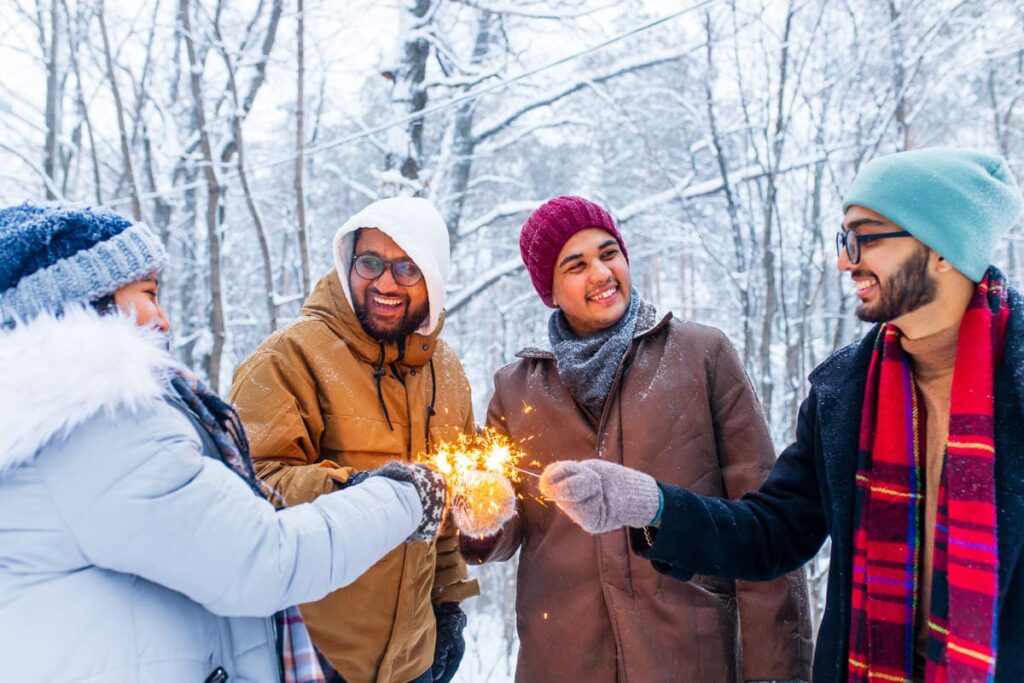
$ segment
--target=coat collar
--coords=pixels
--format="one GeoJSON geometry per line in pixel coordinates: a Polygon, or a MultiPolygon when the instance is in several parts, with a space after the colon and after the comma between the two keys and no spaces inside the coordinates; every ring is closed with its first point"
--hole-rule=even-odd
{"type": "MultiPolygon", "coordinates": [[[[863,338],[838,350],[818,366],[809,376],[810,384],[821,394],[834,395],[842,391],[854,391],[862,395],[868,367],[880,326],[875,324],[863,338]]],[[[1004,395],[1003,391],[1011,392],[1018,405],[1024,406],[1020,399],[1021,383],[1014,378],[1024,378],[1024,298],[1015,288],[1008,288],[1010,315],[1007,327],[1003,357],[996,379],[997,394],[1004,395]]]]}
{"type": "MultiPolygon", "coordinates": [[[[365,362],[375,364],[380,362],[380,343],[365,332],[343,290],[336,270],[332,270],[318,282],[303,306],[302,315],[316,318],[324,322],[333,333],[345,341],[349,348],[365,362]]],[[[446,315],[442,311],[437,324],[429,335],[414,333],[406,338],[402,365],[410,367],[420,367],[428,363],[434,354],[446,315]]],[[[397,362],[401,354],[397,342],[385,343],[384,365],[397,362]]]]}
{"type": "Polygon", "coordinates": [[[61,318],[45,315],[0,334],[0,472],[33,459],[40,449],[53,438],[62,437],[101,411],[125,410],[133,412],[166,394],[168,377],[179,368],[178,364],[160,345],[156,333],[139,328],[131,317],[119,315],[100,316],[90,309],[68,310],[61,318]]]}
{"type": "MultiPolygon", "coordinates": [[[[637,313],[637,323],[633,338],[633,341],[655,334],[668,324],[673,316],[670,310],[661,316],[654,306],[642,298],[637,313]]],[[[554,355],[550,349],[538,346],[528,346],[515,353],[517,357],[527,359],[541,359],[554,360],[554,355]]]]}
{"type": "Polygon", "coordinates": [[[1022,382],[1013,380],[1024,376],[1024,299],[1018,291],[1013,288],[1008,289],[1008,298],[1010,309],[1010,317],[1007,325],[1002,368],[1008,371],[1000,375],[1013,390],[1018,397],[1022,382]]]}
{"type": "MultiPolygon", "coordinates": [[[[813,371],[809,378],[815,397],[816,420],[824,453],[825,475],[836,498],[834,505],[839,514],[852,515],[853,497],[844,494],[855,473],[863,398],[869,364],[880,326],[874,326],[864,338],[836,352],[813,371]]],[[[1012,288],[1008,292],[1010,311],[1002,362],[995,375],[997,458],[996,475],[1001,487],[1024,492],[1024,448],[1018,435],[1020,424],[1024,424],[1024,399],[1021,394],[1024,383],[1024,297],[1012,288]]]]}

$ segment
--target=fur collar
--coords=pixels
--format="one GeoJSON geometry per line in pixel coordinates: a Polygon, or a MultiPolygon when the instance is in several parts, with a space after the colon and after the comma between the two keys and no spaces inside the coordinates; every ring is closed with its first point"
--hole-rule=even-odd
{"type": "Polygon", "coordinates": [[[137,327],[131,317],[119,315],[101,317],[91,310],[77,308],[60,318],[44,315],[10,330],[0,332],[0,472],[31,460],[42,446],[58,435],[63,437],[100,411],[127,410],[131,412],[166,393],[166,377],[178,365],[168,353],[159,348],[153,333],[137,327]]]}

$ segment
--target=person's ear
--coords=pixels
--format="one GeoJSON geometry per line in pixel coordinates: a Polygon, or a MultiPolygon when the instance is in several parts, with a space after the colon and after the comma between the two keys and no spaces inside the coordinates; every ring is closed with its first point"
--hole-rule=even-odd
{"type": "Polygon", "coordinates": [[[947,259],[937,252],[934,252],[937,258],[935,263],[937,272],[942,273],[948,272],[955,269],[954,268],[947,259]]]}

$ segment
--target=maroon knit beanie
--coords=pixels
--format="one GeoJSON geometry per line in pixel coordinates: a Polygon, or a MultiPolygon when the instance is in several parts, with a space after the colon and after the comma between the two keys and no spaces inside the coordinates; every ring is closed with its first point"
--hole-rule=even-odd
{"type": "Polygon", "coordinates": [[[523,225],[520,235],[520,246],[521,256],[538,294],[548,307],[555,307],[552,297],[553,276],[557,258],[565,244],[575,233],[588,228],[597,228],[608,232],[617,242],[628,263],[628,255],[622,236],[610,214],[600,206],[584,198],[576,196],[559,196],[548,201],[536,209],[523,225]]]}

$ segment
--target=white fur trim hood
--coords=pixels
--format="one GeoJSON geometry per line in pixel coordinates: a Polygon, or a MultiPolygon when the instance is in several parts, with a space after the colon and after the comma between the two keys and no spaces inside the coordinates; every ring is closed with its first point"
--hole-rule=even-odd
{"type": "Polygon", "coordinates": [[[436,327],[446,302],[446,289],[450,267],[450,245],[447,227],[437,209],[426,198],[396,197],[376,201],[349,218],[336,233],[333,242],[333,258],[348,304],[353,305],[349,282],[349,271],[353,256],[355,232],[361,228],[377,228],[389,236],[413,260],[423,273],[427,288],[430,314],[417,331],[428,336],[436,327]]]}
{"type": "Polygon", "coordinates": [[[139,328],[131,317],[123,315],[100,316],[90,309],[72,309],[60,318],[42,315],[25,324],[0,332],[0,474],[12,467],[30,461],[43,446],[55,437],[62,437],[102,410],[126,409],[133,411],[166,393],[167,377],[179,365],[153,338],[157,333],[139,328]]]}

